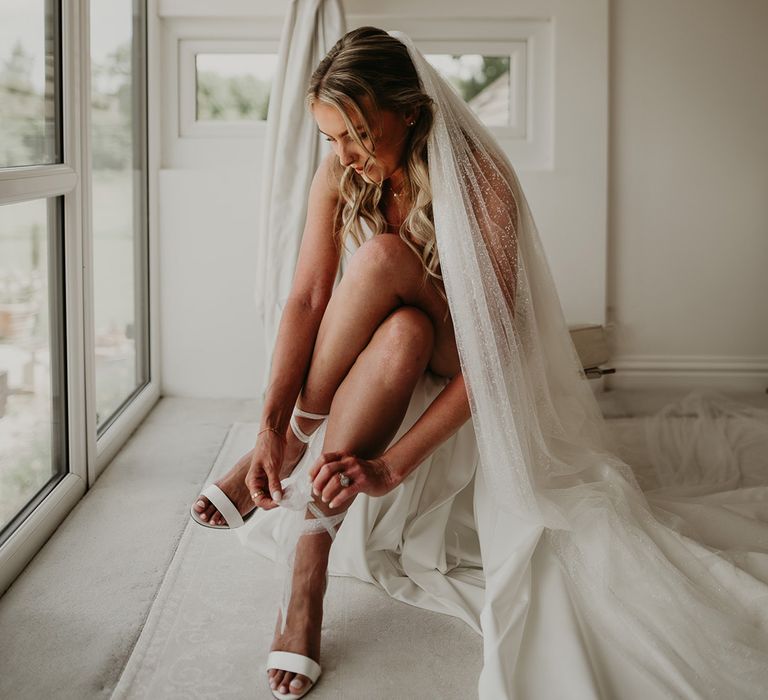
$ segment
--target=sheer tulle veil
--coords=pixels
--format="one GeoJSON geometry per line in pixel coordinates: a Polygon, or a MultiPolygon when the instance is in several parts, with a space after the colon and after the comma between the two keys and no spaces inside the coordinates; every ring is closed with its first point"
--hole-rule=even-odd
{"type": "MultiPolygon", "coordinates": [[[[581,622],[626,652],[628,661],[658,684],[659,697],[757,697],[768,684],[768,609],[765,605],[767,571],[752,570],[693,538],[673,511],[648,500],[629,465],[621,458],[576,354],[535,223],[513,167],[494,137],[402,32],[390,34],[406,45],[426,93],[432,98],[435,120],[427,148],[437,246],[471,408],[483,477],[495,502],[491,503],[499,529],[512,522],[528,531],[531,552],[542,537],[557,555],[581,622]]],[[[295,480],[283,506],[295,508],[296,518],[284,529],[281,555],[290,568],[296,538],[307,528],[332,527],[329,519],[304,520],[302,512],[312,497],[304,481],[295,480]]],[[[506,554],[498,547],[483,561],[489,588],[510,581],[506,554]]],[[[508,673],[513,673],[517,651],[512,639],[485,654],[503,654],[508,673]]],[[[768,553],[764,538],[754,548],[768,553]]],[[[291,592],[288,574],[283,605],[291,592]]]]}

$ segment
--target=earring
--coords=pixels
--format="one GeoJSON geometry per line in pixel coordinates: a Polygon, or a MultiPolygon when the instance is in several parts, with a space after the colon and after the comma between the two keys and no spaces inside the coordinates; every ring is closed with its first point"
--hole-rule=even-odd
{"type": "Polygon", "coordinates": [[[413,126],[415,123],[415,121],[411,121],[410,123],[409,121],[409,126],[413,126]]]}

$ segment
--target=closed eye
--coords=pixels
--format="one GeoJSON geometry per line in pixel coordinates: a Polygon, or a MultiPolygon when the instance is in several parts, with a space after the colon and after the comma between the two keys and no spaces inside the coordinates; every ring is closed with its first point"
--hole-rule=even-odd
{"type": "MultiPolygon", "coordinates": [[[[359,137],[364,141],[368,140],[368,135],[365,133],[358,133],[359,137]]],[[[324,138],[327,142],[331,142],[335,141],[335,139],[328,137],[324,138]]]]}

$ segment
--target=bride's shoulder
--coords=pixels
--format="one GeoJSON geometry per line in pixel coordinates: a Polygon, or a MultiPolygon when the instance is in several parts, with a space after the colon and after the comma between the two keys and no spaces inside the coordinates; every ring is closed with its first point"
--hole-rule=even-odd
{"type": "Polygon", "coordinates": [[[314,183],[325,195],[334,199],[338,198],[339,194],[339,186],[341,171],[335,153],[329,151],[322,159],[316,171],[314,178],[314,183]]]}

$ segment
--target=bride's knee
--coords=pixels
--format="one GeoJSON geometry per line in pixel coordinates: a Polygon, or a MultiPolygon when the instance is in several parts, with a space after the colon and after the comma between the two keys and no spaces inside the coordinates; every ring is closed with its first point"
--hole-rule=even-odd
{"type": "Polygon", "coordinates": [[[362,274],[368,279],[383,281],[396,281],[405,275],[420,274],[421,270],[421,262],[413,251],[399,236],[391,234],[381,234],[366,240],[352,255],[348,271],[354,274],[362,274]]]}
{"type": "Polygon", "coordinates": [[[435,339],[435,331],[432,321],[426,313],[415,307],[406,305],[398,307],[387,316],[377,329],[371,342],[375,342],[391,361],[403,361],[410,365],[417,364],[423,360],[428,360],[433,350],[435,339]]]}

